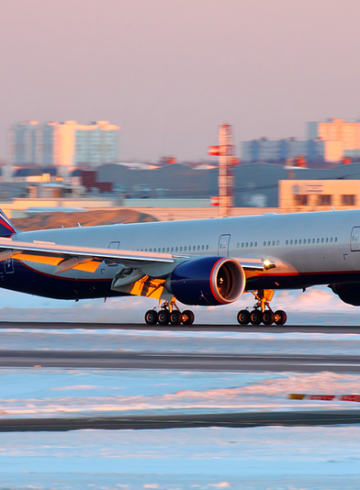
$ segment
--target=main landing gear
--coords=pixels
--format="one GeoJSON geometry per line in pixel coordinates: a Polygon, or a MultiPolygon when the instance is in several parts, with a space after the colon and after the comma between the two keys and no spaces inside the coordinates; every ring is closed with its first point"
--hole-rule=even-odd
{"type": "Polygon", "coordinates": [[[195,318],[194,313],[190,310],[186,310],[181,312],[174,301],[166,301],[161,305],[161,309],[157,312],[155,309],[147,311],[145,315],[145,322],[149,325],[153,325],[158,324],[163,326],[170,324],[175,326],[180,324],[187,325],[192,325],[195,318]]]}
{"type": "Polygon", "coordinates": [[[249,323],[257,325],[262,324],[271,326],[274,322],[277,325],[284,325],[287,320],[286,312],[282,310],[278,310],[273,312],[269,304],[272,299],[274,294],[274,290],[259,290],[256,292],[252,292],[257,300],[252,311],[245,309],[238,312],[237,319],[240,325],[246,325],[249,323]]]}

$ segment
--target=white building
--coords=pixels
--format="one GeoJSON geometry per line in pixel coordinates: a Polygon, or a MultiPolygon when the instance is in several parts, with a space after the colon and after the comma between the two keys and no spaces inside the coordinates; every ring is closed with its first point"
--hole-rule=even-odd
{"type": "Polygon", "coordinates": [[[12,125],[9,130],[9,163],[15,165],[34,165],[37,161],[39,157],[38,153],[39,149],[37,141],[37,137],[39,125],[37,121],[26,121],[28,122],[19,123],[12,125]]]}
{"type": "Polygon", "coordinates": [[[106,121],[98,121],[86,126],[82,126],[78,125],[75,130],[75,146],[74,165],[86,164],[93,167],[107,163],[115,162],[118,157],[118,126],[111,125],[106,121]]]}
{"type": "Polygon", "coordinates": [[[40,125],[36,120],[31,122],[19,123],[12,126],[9,131],[9,162],[14,165],[38,165],[44,167],[54,166],[61,167],[69,167],[83,165],[94,167],[106,163],[115,163],[118,158],[118,142],[119,126],[111,125],[106,121],[94,122],[88,125],[80,125],[75,121],[51,122],[40,125]]]}
{"type": "Polygon", "coordinates": [[[360,157],[360,121],[351,122],[347,122],[342,119],[329,119],[324,122],[311,122],[307,123],[307,132],[308,138],[317,141],[324,141],[324,157],[325,161],[336,162],[341,161],[343,157],[347,156],[355,158],[360,157]]]}

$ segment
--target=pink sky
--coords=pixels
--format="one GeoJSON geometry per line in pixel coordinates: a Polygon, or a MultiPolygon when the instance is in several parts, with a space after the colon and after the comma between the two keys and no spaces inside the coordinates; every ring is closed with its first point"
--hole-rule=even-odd
{"type": "Polygon", "coordinates": [[[216,144],[218,125],[227,122],[234,126],[235,142],[265,136],[276,138],[293,136],[305,138],[305,121],[335,117],[351,119],[360,117],[360,47],[359,34],[360,0],[31,0],[0,0],[0,160],[7,157],[7,127],[18,120],[76,120],[83,123],[96,120],[107,120],[122,127],[120,142],[120,159],[156,160],[163,155],[173,154],[180,160],[206,158],[208,145],[216,144]]]}

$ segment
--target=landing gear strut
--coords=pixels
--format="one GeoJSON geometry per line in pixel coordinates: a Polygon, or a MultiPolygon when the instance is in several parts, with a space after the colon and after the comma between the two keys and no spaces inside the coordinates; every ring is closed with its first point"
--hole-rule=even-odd
{"type": "Polygon", "coordinates": [[[185,310],[181,312],[176,304],[175,299],[170,301],[165,301],[161,306],[159,311],[156,311],[156,309],[148,310],[145,315],[145,322],[149,325],[154,325],[157,323],[161,326],[170,324],[175,326],[180,324],[187,325],[192,325],[195,318],[194,313],[190,310],[185,310]]]}
{"type": "Polygon", "coordinates": [[[252,311],[247,310],[247,309],[239,311],[237,318],[239,324],[244,325],[250,324],[257,325],[262,324],[271,326],[274,322],[277,325],[284,325],[288,319],[285,311],[281,310],[273,311],[270,306],[270,302],[273,298],[274,292],[273,290],[259,290],[256,292],[252,292],[256,299],[257,300],[252,311]]]}

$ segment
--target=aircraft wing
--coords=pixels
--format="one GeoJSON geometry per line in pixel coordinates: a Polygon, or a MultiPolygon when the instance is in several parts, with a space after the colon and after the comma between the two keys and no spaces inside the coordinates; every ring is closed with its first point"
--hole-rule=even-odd
{"type": "Polygon", "coordinates": [[[14,241],[8,238],[0,238],[0,261],[12,258],[29,262],[34,262],[52,265],[56,267],[55,273],[59,273],[71,269],[80,270],[90,272],[95,272],[102,261],[106,261],[110,264],[122,264],[128,267],[139,267],[143,264],[172,264],[176,261],[171,254],[166,254],[147,252],[126,251],[114,249],[87,247],[79,246],[59,245],[53,242],[40,241],[26,242],[14,241]]]}
{"type": "MultiPolygon", "coordinates": [[[[43,241],[38,240],[33,242],[27,242],[15,241],[9,238],[0,238],[0,261],[12,258],[28,262],[32,262],[46,264],[56,266],[55,273],[60,273],[72,269],[90,272],[95,272],[100,264],[103,260],[109,264],[120,264],[129,268],[151,268],[156,273],[156,269],[161,269],[162,273],[166,270],[171,270],[176,264],[185,260],[193,259],[197,256],[171,254],[152,252],[147,252],[131,251],[103,248],[64,245],[60,245],[53,242],[43,241]]],[[[274,267],[273,262],[267,261],[257,257],[251,258],[247,257],[237,259],[244,269],[250,271],[259,271],[274,267]]]]}

